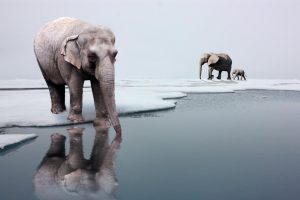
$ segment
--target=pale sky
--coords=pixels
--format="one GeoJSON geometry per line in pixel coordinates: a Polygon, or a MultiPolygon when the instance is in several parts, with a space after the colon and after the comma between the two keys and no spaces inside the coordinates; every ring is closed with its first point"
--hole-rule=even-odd
{"type": "MultiPolygon", "coordinates": [[[[70,0],[0,0],[0,17],[1,21],[0,38],[0,79],[31,78],[43,78],[36,62],[33,50],[33,40],[36,33],[43,24],[59,17],[65,16],[78,18],[94,24],[104,25],[110,27],[116,35],[116,46],[119,52],[116,64],[116,79],[145,78],[198,78],[199,70],[199,58],[202,53],[209,52],[221,52],[228,53],[233,61],[233,68],[244,68],[249,78],[300,78],[300,0],[209,0],[205,1],[189,0],[95,0],[84,0],[80,1],[70,0]]],[[[204,67],[203,77],[207,79],[207,67],[204,67]]],[[[227,73],[223,72],[223,80],[227,73]]]]}

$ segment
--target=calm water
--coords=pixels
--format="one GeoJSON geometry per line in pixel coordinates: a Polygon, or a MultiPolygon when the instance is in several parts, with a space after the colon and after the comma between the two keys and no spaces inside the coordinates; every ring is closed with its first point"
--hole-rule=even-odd
{"type": "MultiPolygon", "coordinates": [[[[8,152],[2,152],[0,156],[0,200],[25,199],[47,199],[93,199],[91,194],[98,193],[104,199],[143,200],[165,199],[176,200],[202,199],[209,200],[238,200],[279,199],[300,200],[300,93],[284,91],[248,91],[229,94],[191,94],[187,97],[179,100],[176,109],[167,111],[122,117],[123,139],[119,150],[113,146],[114,133],[112,129],[108,138],[102,135],[98,140],[100,144],[100,157],[105,158],[100,165],[107,165],[97,170],[76,170],[83,177],[79,180],[70,176],[68,180],[62,184],[43,182],[38,182],[33,179],[43,158],[48,150],[51,140],[49,136],[55,132],[66,136],[66,151],[69,152],[69,138],[68,127],[36,128],[17,128],[5,129],[4,133],[36,133],[40,136],[33,141],[8,152]],[[95,184],[102,174],[101,181],[95,184]],[[119,184],[115,185],[117,179],[119,184]]],[[[91,124],[87,124],[78,126],[84,128],[82,141],[85,158],[89,158],[94,144],[95,130],[91,124]]],[[[50,164],[46,171],[52,172],[56,170],[55,166],[50,164]]]]}

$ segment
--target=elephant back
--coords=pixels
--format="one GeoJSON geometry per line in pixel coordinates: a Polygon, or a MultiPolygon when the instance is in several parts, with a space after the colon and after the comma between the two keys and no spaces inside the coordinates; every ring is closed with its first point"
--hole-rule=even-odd
{"type": "Polygon", "coordinates": [[[63,40],[67,37],[75,34],[79,34],[81,32],[86,28],[91,26],[91,25],[78,19],[72,18],[63,17],[47,23],[39,30],[35,38],[34,43],[34,48],[37,58],[40,54],[44,55],[44,51],[55,51],[60,49],[63,40]]]}

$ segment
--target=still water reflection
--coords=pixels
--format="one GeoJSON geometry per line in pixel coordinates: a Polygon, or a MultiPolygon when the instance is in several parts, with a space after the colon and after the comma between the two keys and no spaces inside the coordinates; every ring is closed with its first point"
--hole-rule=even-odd
{"type": "Polygon", "coordinates": [[[115,137],[113,129],[107,135],[107,129],[89,124],[80,124],[77,128],[68,126],[37,128],[11,128],[3,130],[5,134],[22,133],[35,133],[39,136],[32,142],[0,156],[0,200],[73,199],[87,199],[150,200],[253,200],[300,200],[300,125],[299,121],[300,105],[300,92],[284,91],[259,91],[255,90],[224,94],[189,94],[187,98],[179,99],[176,109],[165,111],[155,112],[151,116],[143,114],[120,118],[124,133],[121,150],[117,151],[121,141],[120,135],[115,137]],[[116,187],[116,175],[120,184],[116,187]]]}
{"type": "Polygon", "coordinates": [[[102,127],[99,125],[95,125],[95,133],[94,142],[89,160],[84,158],[82,136],[84,132],[84,128],[73,127],[68,129],[69,137],[69,143],[70,147],[68,156],[65,152],[65,145],[66,137],[58,133],[51,134],[51,144],[46,154],[42,160],[34,176],[33,180],[34,194],[40,199],[114,199],[114,192],[118,183],[114,167],[117,151],[120,147],[121,139],[121,135],[116,135],[110,144],[109,139],[108,128],[102,127]]]}

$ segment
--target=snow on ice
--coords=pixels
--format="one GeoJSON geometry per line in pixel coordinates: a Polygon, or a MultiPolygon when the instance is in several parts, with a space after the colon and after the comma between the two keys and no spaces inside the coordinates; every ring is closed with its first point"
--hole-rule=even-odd
{"type": "Polygon", "coordinates": [[[0,136],[0,150],[5,148],[6,147],[11,146],[11,145],[23,142],[37,137],[37,135],[35,134],[3,134],[1,135],[0,136]]]}
{"type": "MultiPolygon", "coordinates": [[[[270,90],[287,90],[300,91],[300,80],[256,80],[238,81],[216,80],[180,79],[161,80],[149,79],[140,79],[138,80],[124,80],[116,82],[116,101],[119,114],[125,114],[139,112],[158,110],[173,108],[176,106],[176,98],[186,97],[186,93],[218,93],[233,92],[239,90],[257,89],[270,90]]],[[[4,80],[0,80],[0,127],[23,126],[48,126],[70,124],[67,119],[68,111],[61,114],[55,115],[50,112],[51,103],[49,93],[46,85],[43,80],[25,80],[19,79],[10,81],[4,80]]],[[[86,121],[92,121],[95,117],[93,97],[87,81],[86,80],[83,97],[83,115],[86,121]]],[[[66,90],[66,105],[68,110],[69,103],[69,97],[68,90],[66,90]]]]}

